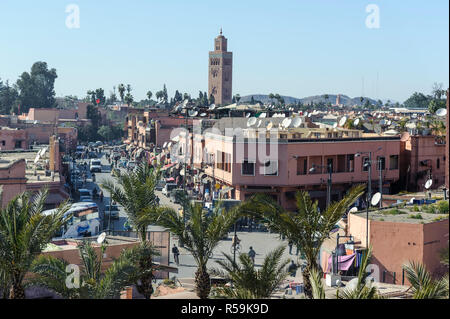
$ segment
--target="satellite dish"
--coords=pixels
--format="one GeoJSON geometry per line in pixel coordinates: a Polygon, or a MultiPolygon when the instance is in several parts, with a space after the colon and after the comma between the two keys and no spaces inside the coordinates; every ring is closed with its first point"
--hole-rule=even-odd
{"type": "Polygon", "coordinates": [[[106,238],[106,233],[104,232],[102,233],[98,236],[97,241],[98,244],[102,244],[106,238]]]}
{"type": "Polygon", "coordinates": [[[436,112],[436,115],[440,117],[443,117],[447,115],[447,109],[443,108],[440,108],[442,109],[438,109],[436,112]]]}
{"type": "Polygon", "coordinates": [[[198,115],[198,111],[194,110],[189,110],[188,112],[189,116],[194,117],[198,115]]]}
{"type": "Polygon", "coordinates": [[[267,114],[268,113],[262,113],[260,116],[260,118],[266,118],[267,114]]]}
{"type": "Polygon", "coordinates": [[[201,113],[200,116],[203,117],[207,116],[207,114],[205,113],[201,113]]]}
{"type": "Polygon", "coordinates": [[[141,121],[139,121],[138,124],[139,127],[142,127],[143,126],[143,122],[141,121]]]}
{"type": "Polygon", "coordinates": [[[428,190],[432,185],[433,183],[432,179],[428,179],[425,184],[425,188],[428,190]]]}
{"type": "Polygon", "coordinates": [[[177,142],[179,142],[180,138],[179,136],[176,136],[172,138],[172,141],[177,142]]]}
{"type": "Polygon", "coordinates": [[[333,124],[333,128],[337,128],[338,124],[337,122],[333,124]]]}
{"type": "Polygon", "coordinates": [[[37,124],[38,122],[36,119],[33,123],[33,124],[37,124]]]}
{"type": "Polygon", "coordinates": [[[168,148],[172,146],[172,142],[169,142],[167,146],[168,148]]]}
{"type": "Polygon", "coordinates": [[[286,128],[287,128],[291,125],[292,121],[290,118],[285,118],[282,122],[282,126],[286,128]]]}
{"type": "Polygon", "coordinates": [[[377,192],[378,193],[374,194],[371,200],[371,205],[374,206],[375,206],[380,202],[381,198],[381,193],[377,192]]]}
{"type": "Polygon", "coordinates": [[[270,121],[266,127],[267,130],[269,130],[273,127],[273,123],[271,122],[270,121]]]}
{"type": "Polygon", "coordinates": [[[292,122],[292,126],[296,128],[298,128],[302,123],[302,119],[298,117],[296,118],[294,118],[292,122]]]}
{"type": "Polygon", "coordinates": [[[217,107],[216,106],[215,104],[211,104],[209,107],[209,110],[213,110],[217,107]]]}
{"type": "Polygon", "coordinates": [[[344,126],[347,120],[347,118],[345,115],[344,118],[343,116],[339,122],[339,126],[342,126],[340,127],[344,126]]]}
{"type": "Polygon", "coordinates": [[[360,119],[358,118],[354,121],[353,125],[354,123],[354,126],[358,126],[360,122],[360,119]]]}
{"type": "Polygon", "coordinates": [[[40,160],[40,156],[39,153],[38,153],[35,158],[34,160],[34,164],[35,164],[40,160]]]}
{"type": "Polygon", "coordinates": [[[309,115],[309,114],[306,110],[304,114],[302,115],[307,116],[309,115]]]}
{"type": "Polygon", "coordinates": [[[256,124],[257,120],[257,118],[253,117],[251,118],[249,118],[247,122],[247,127],[250,127],[256,124]]]}
{"type": "Polygon", "coordinates": [[[415,197],[414,197],[410,199],[409,203],[412,204],[414,203],[415,197]]]}
{"type": "Polygon", "coordinates": [[[180,173],[181,176],[184,176],[184,170],[181,170],[180,173]]]}
{"type": "Polygon", "coordinates": [[[183,106],[186,107],[189,102],[188,98],[187,100],[186,98],[183,102],[183,106]]]}
{"type": "Polygon", "coordinates": [[[358,211],[358,208],[356,207],[354,207],[350,209],[349,212],[350,213],[354,213],[358,211]]]}
{"type": "Polygon", "coordinates": [[[380,134],[381,132],[382,131],[380,126],[379,125],[375,125],[375,128],[374,129],[377,134],[380,134]]]}
{"type": "Polygon", "coordinates": [[[169,142],[166,142],[163,144],[163,148],[167,148],[166,147],[168,143],[169,142]]]}
{"type": "Polygon", "coordinates": [[[247,113],[246,116],[246,118],[250,118],[251,114],[252,113],[247,113]]]}

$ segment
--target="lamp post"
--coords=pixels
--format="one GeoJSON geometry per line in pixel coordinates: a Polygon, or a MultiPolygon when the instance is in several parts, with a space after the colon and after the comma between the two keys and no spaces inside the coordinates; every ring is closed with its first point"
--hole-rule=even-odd
{"type": "MultiPolygon", "coordinates": [[[[368,151],[370,152],[359,152],[355,154],[355,157],[359,157],[363,154],[367,154],[369,155],[369,159],[365,164],[364,162],[363,167],[367,167],[368,169],[368,189],[366,197],[366,246],[368,249],[368,240],[369,236],[368,232],[369,224],[369,209],[371,197],[372,189],[371,190],[372,184],[372,151],[368,151]]],[[[383,148],[379,147],[374,153],[378,152],[383,148]]],[[[381,169],[380,171],[380,178],[381,176],[381,169]]],[[[382,202],[380,199],[380,206],[382,202]]]]}
{"type": "Polygon", "coordinates": [[[314,173],[317,169],[318,168],[327,168],[328,172],[327,191],[327,204],[326,202],[327,208],[330,206],[331,202],[332,181],[332,172],[333,168],[331,163],[327,165],[326,166],[313,164],[313,166],[309,171],[310,173],[314,173]]]}

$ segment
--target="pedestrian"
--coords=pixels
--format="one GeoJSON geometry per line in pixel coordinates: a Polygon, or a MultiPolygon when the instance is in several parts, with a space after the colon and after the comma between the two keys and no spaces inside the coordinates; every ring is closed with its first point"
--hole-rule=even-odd
{"type": "Polygon", "coordinates": [[[178,247],[174,243],[172,250],[172,252],[174,256],[174,260],[178,267],[179,263],[179,253],[180,255],[178,247]]]}
{"type": "Polygon", "coordinates": [[[288,271],[291,276],[294,277],[296,276],[296,272],[298,268],[298,267],[294,262],[292,259],[291,263],[288,268],[288,271]]]}
{"type": "Polygon", "coordinates": [[[95,173],[92,173],[92,180],[95,184],[96,180],[96,176],[95,173]]]}
{"type": "Polygon", "coordinates": [[[249,250],[248,255],[252,261],[253,265],[255,263],[255,259],[256,253],[252,246],[250,246],[249,250]]]}
{"type": "Polygon", "coordinates": [[[293,241],[291,240],[290,239],[288,243],[289,249],[289,253],[291,256],[292,253],[293,241]]]}
{"type": "Polygon", "coordinates": [[[100,193],[99,197],[100,195],[100,201],[103,202],[104,194],[103,196],[103,192],[101,189],[100,193]]]}

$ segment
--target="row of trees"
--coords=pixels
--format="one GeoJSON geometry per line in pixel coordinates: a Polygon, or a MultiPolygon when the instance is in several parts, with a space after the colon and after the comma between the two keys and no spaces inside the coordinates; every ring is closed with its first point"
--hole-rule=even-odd
{"type": "Polygon", "coordinates": [[[49,69],[47,63],[39,61],[32,65],[30,72],[23,72],[15,84],[11,85],[7,80],[4,84],[0,78],[0,110],[1,114],[6,114],[22,112],[27,112],[31,107],[38,108],[49,108],[56,107],[54,85],[57,75],[55,68],[49,69]]]}
{"type": "MultiPolygon", "coordinates": [[[[25,285],[38,285],[43,286],[66,298],[116,298],[125,285],[134,284],[147,299],[153,294],[152,283],[155,251],[147,240],[147,230],[150,225],[162,226],[178,237],[183,246],[192,254],[197,265],[195,276],[195,287],[197,295],[203,299],[211,296],[221,298],[270,298],[285,278],[287,261],[282,259],[284,247],[280,247],[267,254],[260,269],[256,269],[247,255],[241,254],[237,262],[225,253],[225,260],[217,262],[222,269],[207,269],[207,263],[220,240],[238,219],[246,215],[264,222],[274,232],[280,233],[299,247],[307,262],[303,274],[306,297],[325,299],[321,270],[317,260],[320,248],[334,226],[349,208],[364,193],[364,186],[360,185],[353,187],[342,200],[332,203],[322,214],[318,209],[317,202],[313,202],[307,192],[297,192],[297,212],[286,211],[268,196],[259,194],[229,211],[223,210],[220,204],[208,215],[199,204],[185,203],[187,222],[173,209],[158,205],[155,188],[161,174],[159,170],[143,163],[136,171],[115,176],[115,181],[106,181],[102,186],[111,193],[112,199],[123,206],[130,222],[137,231],[141,242],[135,249],[123,252],[106,272],[101,273],[101,253],[99,257],[89,243],[83,243],[79,248],[83,268],[81,277],[84,284],[68,290],[66,283],[66,262],[55,258],[39,256],[54,234],[65,222],[64,213],[68,209],[67,205],[62,205],[54,215],[43,215],[42,211],[46,196],[46,190],[33,198],[27,193],[17,196],[1,211],[0,226],[0,276],[4,295],[13,298],[23,298],[25,285]],[[211,293],[210,274],[215,274],[233,280],[233,288],[219,288],[211,293]],[[30,281],[24,278],[29,271],[35,274],[30,281]]],[[[448,277],[435,281],[423,266],[413,263],[405,267],[414,298],[437,298],[448,297],[448,277]]],[[[379,297],[378,290],[366,280],[368,275],[365,271],[371,255],[370,248],[362,261],[356,287],[337,290],[337,298],[348,298],[371,299],[379,297]]],[[[107,248],[102,245],[101,252],[107,248]]]]}

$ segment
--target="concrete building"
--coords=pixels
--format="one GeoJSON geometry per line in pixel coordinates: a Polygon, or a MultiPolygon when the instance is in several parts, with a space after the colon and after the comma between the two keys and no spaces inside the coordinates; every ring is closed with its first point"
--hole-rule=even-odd
{"type": "Polygon", "coordinates": [[[25,130],[15,129],[7,127],[0,127],[0,151],[6,151],[22,149],[28,149],[28,135],[25,130]]]}
{"type": "Polygon", "coordinates": [[[446,156],[446,145],[432,135],[411,135],[408,133],[404,133],[401,140],[402,146],[402,174],[405,178],[405,184],[407,189],[411,191],[423,191],[425,182],[429,179],[433,180],[432,188],[435,189],[445,184],[445,177],[446,175],[445,168],[447,164],[448,152],[446,156]]]}
{"type": "MultiPolygon", "coordinates": [[[[369,244],[373,249],[371,263],[377,265],[379,269],[379,281],[397,284],[407,284],[406,276],[402,270],[402,266],[410,261],[420,262],[426,266],[429,271],[436,275],[442,274],[442,267],[439,256],[440,250],[448,246],[449,224],[448,215],[438,215],[434,214],[420,213],[421,219],[412,218],[410,212],[405,212],[404,214],[392,215],[387,214],[382,211],[369,212],[369,244]],[[438,217],[444,217],[441,221],[438,217]]],[[[366,213],[363,212],[355,214],[349,214],[348,219],[348,235],[354,236],[355,243],[361,243],[357,246],[366,247],[366,213]]]]}
{"type": "Polygon", "coordinates": [[[214,51],[209,51],[209,83],[208,88],[209,96],[213,95],[214,97],[215,104],[220,105],[224,105],[231,104],[232,100],[232,74],[233,56],[232,52],[227,51],[227,39],[222,34],[222,29],[219,36],[215,38],[214,45],[214,51]]]}

